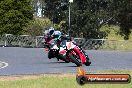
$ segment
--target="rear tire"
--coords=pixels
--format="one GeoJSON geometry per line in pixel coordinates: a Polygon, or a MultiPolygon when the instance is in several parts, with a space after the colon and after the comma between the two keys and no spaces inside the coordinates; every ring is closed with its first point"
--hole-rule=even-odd
{"type": "Polygon", "coordinates": [[[91,64],[92,63],[88,61],[84,64],[87,66],[90,66],[91,64]]]}
{"type": "Polygon", "coordinates": [[[72,62],[76,64],[78,67],[81,66],[83,65],[76,59],[78,58],[76,58],[71,54],[69,54],[69,56],[72,62]]]}
{"type": "Polygon", "coordinates": [[[90,61],[88,56],[86,56],[86,61],[85,65],[88,66],[92,65],[91,64],[91,61],[90,61]]]}

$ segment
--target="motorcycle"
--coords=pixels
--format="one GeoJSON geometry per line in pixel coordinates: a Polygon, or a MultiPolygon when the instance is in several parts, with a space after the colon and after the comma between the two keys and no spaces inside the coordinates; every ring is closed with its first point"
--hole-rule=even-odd
{"type": "Polygon", "coordinates": [[[89,57],[88,56],[83,49],[75,44],[74,41],[69,41],[69,43],[66,39],[65,42],[65,44],[62,44],[64,41],[60,43],[60,47],[57,46],[57,44],[53,43],[52,44],[50,40],[50,44],[49,42],[50,46],[48,54],[48,58],[54,58],[55,57],[59,60],[60,59],[66,62],[67,63],[72,62],[76,64],[78,66],[82,66],[82,64],[86,64],[84,65],[88,66],[92,63],[89,61],[89,57]]]}
{"type": "Polygon", "coordinates": [[[75,56],[75,52],[72,51],[72,47],[68,48],[67,49],[67,44],[70,45],[68,44],[70,43],[66,42],[66,45],[62,44],[60,44],[59,48],[58,45],[56,43],[52,43],[50,44],[50,48],[48,54],[48,58],[55,58],[56,57],[59,61],[59,59],[65,61],[67,63],[71,62],[76,64],[77,66],[81,66],[82,65],[81,62],[79,62],[77,58],[75,56]]]}
{"type": "Polygon", "coordinates": [[[67,51],[63,51],[62,48],[57,46],[57,45],[54,40],[55,39],[52,39],[46,43],[45,46],[47,48],[46,51],[48,51],[48,57],[49,59],[53,58],[57,58],[58,61],[61,60],[66,62],[67,63],[71,62],[67,59],[66,60],[66,55],[65,57],[64,52],[65,52],[67,51]],[[62,51],[60,51],[61,49],[62,51]],[[62,55],[62,53],[63,53],[63,54],[62,55]]]}

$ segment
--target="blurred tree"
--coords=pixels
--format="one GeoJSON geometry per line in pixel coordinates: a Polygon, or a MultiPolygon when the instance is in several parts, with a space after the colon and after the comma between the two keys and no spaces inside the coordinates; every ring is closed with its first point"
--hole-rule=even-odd
{"type": "MultiPolygon", "coordinates": [[[[74,3],[71,4],[71,27],[73,36],[80,37],[80,35],[83,35],[84,37],[91,38],[100,38],[105,37],[106,34],[103,33],[99,30],[101,26],[106,24],[113,25],[111,24],[118,25],[121,27],[121,34],[125,37],[123,38],[128,39],[128,37],[131,31],[130,32],[130,28],[132,28],[132,19],[131,21],[132,15],[132,2],[130,2],[131,0],[93,0],[74,0],[74,3]]],[[[45,9],[45,15],[53,21],[53,23],[57,23],[57,24],[64,20],[67,22],[63,24],[64,28],[68,29],[68,12],[69,0],[45,0],[46,4],[45,9]]]]}
{"type": "Polygon", "coordinates": [[[117,5],[119,9],[119,14],[117,16],[117,21],[118,21],[121,28],[121,30],[120,34],[124,36],[124,39],[127,39],[125,40],[129,39],[129,36],[131,32],[130,28],[131,30],[132,26],[132,4],[131,0],[124,0],[119,2],[118,0],[117,5]]]}
{"type": "Polygon", "coordinates": [[[83,0],[79,1],[81,0],[76,0],[74,4],[70,7],[72,7],[71,19],[71,23],[72,27],[71,25],[73,31],[76,31],[76,34],[73,35],[75,36],[79,35],[80,36],[79,34],[81,33],[82,34],[81,32],[83,32],[83,36],[89,38],[102,38],[103,36],[103,35],[99,30],[99,29],[103,24],[108,23],[108,21],[112,20],[112,19],[114,16],[113,11],[110,11],[110,8],[108,3],[111,3],[105,0],[83,0]]]}
{"type": "Polygon", "coordinates": [[[43,33],[47,27],[49,27],[50,24],[51,26],[51,21],[47,18],[42,18],[36,17],[31,21],[30,22],[27,27],[24,28],[23,33],[24,34],[30,35],[33,36],[40,36],[41,35],[42,37],[43,33]]]}
{"type": "Polygon", "coordinates": [[[21,34],[21,31],[23,30],[23,26],[24,28],[29,22],[29,21],[33,19],[33,13],[31,4],[31,0],[0,0],[0,34],[8,33],[9,34],[21,34]]]}
{"type": "Polygon", "coordinates": [[[45,16],[46,16],[51,19],[52,22],[56,24],[58,24],[65,19],[66,19],[66,14],[67,16],[66,12],[68,9],[68,3],[67,5],[68,1],[69,0],[45,0],[46,5],[45,6],[45,16]]]}

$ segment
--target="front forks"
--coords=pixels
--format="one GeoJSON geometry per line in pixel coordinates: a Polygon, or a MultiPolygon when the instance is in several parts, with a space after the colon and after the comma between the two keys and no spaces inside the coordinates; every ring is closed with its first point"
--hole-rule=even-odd
{"type": "Polygon", "coordinates": [[[77,56],[78,54],[81,61],[81,63],[86,63],[86,58],[84,54],[82,53],[78,47],[76,47],[73,49],[77,54],[77,56]]]}

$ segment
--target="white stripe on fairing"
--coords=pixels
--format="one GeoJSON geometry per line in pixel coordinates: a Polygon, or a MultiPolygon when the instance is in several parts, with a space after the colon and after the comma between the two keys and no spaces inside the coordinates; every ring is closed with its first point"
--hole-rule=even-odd
{"type": "Polygon", "coordinates": [[[5,64],[1,67],[0,68],[0,69],[4,68],[8,66],[8,63],[0,61],[1,64],[5,64]]]}

